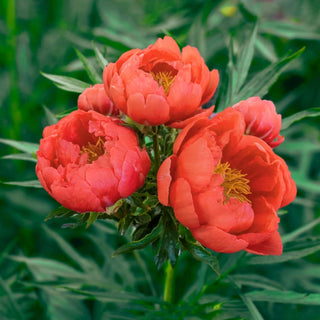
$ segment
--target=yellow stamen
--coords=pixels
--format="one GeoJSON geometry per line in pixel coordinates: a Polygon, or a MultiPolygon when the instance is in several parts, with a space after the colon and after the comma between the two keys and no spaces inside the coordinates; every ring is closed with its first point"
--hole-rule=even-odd
{"type": "Polygon", "coordinates": [[[245,178],[246,174],[242,174],[240,170],[230,168],[230,164],[228,162],[224,163],[219,163],[214,170],[214,174],[220,174],[225,179],[221,185],[223,187],[224,191],[223,191],[226,198],[226,202],[231,198],[237,198],[241,202],[246,202],[251,203],[251,202],[246,195],[251,194],[249,183],[250,181],[245,178]]]}
{"type": "Polygon", "coordinates": [[[151,72],[152,77],[153,75],[154,80],[158,82],[159,86],[161,86],[164,88],[165,94],[168,94],[170,87],[172,84],[175,78],[175,74],[174,76],[170,71],[168,72],[156,72],[158,73],[151,72]]]}
{"type": "Polygon", "coordinates": [[[87,160],[90,164],[94,161],[98,159],[100,156],[105,154],[106,152],[104,145],[104,141],[100,136],[97,141],[96,144],[91,144],[89,141],[87,145],[82,147],[80,153],[81,154],[86,153],[88,154],[88,158],[87,160]]]}

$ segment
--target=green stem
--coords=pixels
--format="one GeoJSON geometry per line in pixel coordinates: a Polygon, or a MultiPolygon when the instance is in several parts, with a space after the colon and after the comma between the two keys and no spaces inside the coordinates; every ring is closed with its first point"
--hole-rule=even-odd
{"type": "Polygon", "coordinates": [[[160,166],[160,150],[158,134],[158,126],[156,126],[155,128],[154,126],[152,138],[153,140],[154,159],[155,167],[157,173],[160,166]]]}
{"type": "Polygon", "coordinates": [[[165,267],[165,275],[164,294],[164,301],[169,303],[173,303],[174,297],[174,270],[169,261],[168,261],[165,267]]]}

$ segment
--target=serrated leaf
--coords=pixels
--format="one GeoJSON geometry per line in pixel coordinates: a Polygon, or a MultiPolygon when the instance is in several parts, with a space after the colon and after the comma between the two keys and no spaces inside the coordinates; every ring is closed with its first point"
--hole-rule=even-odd
{"type": "Polygon", "coordinates": [[[217,258],[211,254],[211,252],[206,249],[201,245],[197,243],[189,241],[184,238],[180,238],[180,242],[187,251],[192,254],[193,257],[200,261],[204,262],[210,266],[214,272],[216,272],[219,276],[220,272],[220,269],[219,262],[217,258]]]}
{"type": "Polygon", "coordinates": [[[57,117],[45,106],[43,106],[45,113],[47,121],[49,125],[53,125],[57,123],[58,121],[57,117]]]}
{"type": "Polygon", "coordinates": [[[124,253],[127,253],[137,249],[140,249],[145,247],[152,242],[159,238],[163,231],[163,225],[161,221],[161,219],[158,224],[151,232],[141,239],[136,241],[132,241],[122,246],[115,251],[112,255],[114,257],[124,253]]]}
{"type": "Polygon", "coordinates": [[[63,90],[71,92],[82,93],[86,88],[90,87],[90,84],[84,82],[72,77],[64,76],[49,74],[41,72],[42,75],[52,81],[59,88],[63,90]]]}
{"type": "Polygon", "coordinates": [[[10,181],[6,182],[2,181],[0,183],[8,185],[12,185],[16,186],[25,187],[39,188],[43,188],[39,181],[40,180],[30,180],[28,181],[10,181]]]}
{"type": "Polygon", "coordinates": [[[292,125],[294,123],[308,117],[316,117],[320,116],[320,108],[318,107],[316,108],[311,108],[294,114],[288,117],[287,117],[282,120],[282,124],[281,131],[286,129],[292,125]]]}
{"type": "Polygon", "coordinates": [[[248,264],[254,264],[252,265],[261,264],[271,264],[280,263],[293,260],[299,259],[314,253],[320,250],[320,239],[302,239],[295,243],[288,243],[284,246],[284,250],[281,256],[254,256],[250,257],[247,261],[248,264]]]}
{"type": "Polygon", "coordinates": [[[7,139],[1,139],[0,137],[0,143],[2,143],[8,145],[17,149],[21,151],[23,151],[30,154],[36,153],[36,150],[37,152],[39,148],[39,144],[32,143],[23,141],[19,141],[7,139]]]}
{"type": "Polygon", "coordinates": [[[98,73],[93,65],[79,50],[75,49],[76,53],[83,65],[83,66],[91,81],[96,84],[98,83],[102,83],[102,79],[100,75],[98,73]]]}
{"type": "Polygon", "coordinates": [[[280,291],[264,290],[262,291],[254,291],[244,294],[246,297],[255,301],[262,301],[282,303],[300,304],[309,305],[320,305],[320,294],[314,293],[299,293],[292,291],[280,291]]]}
{"type": "Polygon", "coordinates": [[[104,68],[108,65],[108,61],[106,60],[101,52],[96,46],[93,41],[92,45],[96,56],[96,58],[98,63],[102,70],[104,70],[104,68]]]}
{"type": "Polygon", "coordinates": [[[295,53],[285,57],[277,62],[272,64],[258,73],[249,81],[246,84],[235,97],[233,97],[231,105],[241,100],[244,100],[252,96],[258,96],[263,97],[267,93],[269,89],[277,79],[278,77],[289,64],[293,61],[300,56],[300,54],[305,50],[305,46],[295,53]]]}
{"type": "Polygon", "coordinates": [[[12,154],[3,156],[2,159],[20,160],[35,162],[37,162],[37,160],[32,154],[26,153],[15,153],[17,154],[12,154]]]}

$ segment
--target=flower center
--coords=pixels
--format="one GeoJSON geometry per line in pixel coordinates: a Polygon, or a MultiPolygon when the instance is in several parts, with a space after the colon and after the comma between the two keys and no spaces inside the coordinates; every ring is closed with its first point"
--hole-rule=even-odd
{"type": "Polygon", "coordinates": [[[91,144],[89,141],[87,145],[82,147],[80,153],[80,154],[87,153],[88,155],[88,163],[92,164],[91,163],[96,160],[101,156],[105,154],[106,152],[104,145],[104,141],[100,136],[95,144],[91,144]]]}
{"type": "Polygon", "coordinates": [[[251,194],[249,183],[250,181],[244,177],[247,175],[240,172],[240,170],[230,168],[230,164],[228,162],[224,163],[220,163],[215,167],[214,172],[216,174],[220,174],[225,179],[221,185],[223,187],[223,191],[226,198],[226,202],[231,198],[237,198],[241,202],[245,202],[252,203],[247,197],[248,194],[251,194]]]}
{"type": "Polygon", "coordinates": [[[155,72],[150,72],[153,77],[154,80],[158,82],[159,86],[162,86],[164,89],[166,95],[168,94],[170,87],[172,84],[176,76],[171,71],[161,72],[162,71],[154,73],[155,72]]]}

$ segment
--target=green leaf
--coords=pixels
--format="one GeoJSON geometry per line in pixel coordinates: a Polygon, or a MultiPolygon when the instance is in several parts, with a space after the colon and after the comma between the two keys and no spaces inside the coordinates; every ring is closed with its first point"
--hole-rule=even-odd
{"type": "Polygon", "coordinates": [[[200,261],[204,262],[210,266],[214,272],[216,272],[219,276],[220,272],[220,269],[219,262],[217,258],[211,254],[211,252],[206,249],[201,245],[199,243],[193,242],[190,241],[184,238],[180,238],[180,242],[185,250],[192,254],[193,257],[200,261]]]}
{"type": "Polygon", "coordinates": [[[228,277],[234,281],[234,282],[240,286],[244,285],[267,290],[282,290],[283,288],[281,284],[277,281],[271,280],[263,276],[256,274],[236,274],[228,277]]]}
{"type": "Polygon", "coordinates": [[[316,108],[310,108],[294,114],[290,116],[283,119],[282,122],[282,126],[281,130],[284,130],[291,126],[294,123],[308,117],[316,117],[320,116],[320,108],[318,107],[316,108]]]}
{"type": "Polygon", "coordinates": [[[42,186],[39,181],[40,180],[30,180],[28,181],[10,181],[8,182],[0,181],[0,183],[8,185],[11,185],[24,187],[41,188],[42,188],[42,186]]]}
{"type": "Polygon", "coordinates": [[[254,52],[256,37],[257,36],[258,24],[256,23],[255,22],[251,35],[248,40],[241,49],[240,54],[238,58],[236,67],[238,76],[238,79],[236,85],[235,92],[238,92],[241,87],[246,79],[248,74],[249,69],[252,61],[254,52]]]}
{"type": "Polygon", "coordinates": [[[57,123],[58,121],[57,117],[45,106],[43,106],[45,112],[46,118],[48,122],[49,125],[53,125],[57,123]]]}
{"type": "Polygon", "coordinates": [[[244,296],[255,301],[262,301],[282,303],[298,304],[311,305],[320,305],[320,294],[314,293],[299,293],[292,291],[280,291],[264,290],[262,291],[254,291],[244,294],[244,296]]]}
{"type": "Polygon", "coordinates": [[[177,247],[178,241],[178,233],[176,223],[172,219],[168,211],[164,213],[163,220],[163,231],[160,237],[159,241],[159,245],[157,253],[154,259],[156,265],[159,270],[166,261],[169,260],[172,267],[174,267],[179,253],[178,246],[177,247]]]}
{"type": "Polygon", "coordinates": [[[12,154],[3,156],[2,159],[20,160],[35,162],[37,162],[37,160],[32,154],[26,153],[15,153],[17,154],[12,154]]]}
{"type": "Polygon", "coordinates": [[[39,148],[39,144],[32,143],[23,141],[19,141],[7,139],[1,139],[0,137],[0,143],[2,143],[13,147],[17,149],[25,152],[31,154],[36,153],[36,150],[37,152],[39,148]]]}
{"type": "Polygon", "coordinates": [[[279,21],[275,20],[273,21],[269,21],[261,23],[261,32],[271,34],[289,39],[316,40],[320,40],[320,33],[315,32],[311,30],[308,30],[306,26],[299,24],[291,22],[285,21],[279,21]]]}
{"type": "Polygon", "coordinates": [[[241,100],[244,100],[252,96],[258,96],[263,97],[267,93],[269,89],[286,67],[294,60],[299,57],[301,53],[305,50],[305,46],[295,53],[285,57],[277,62],[272,64],[268,67],[264,69],[257,74],[249,81],[245,85],[235,97],[234,95],[231,105],[241,100]]]}
{"type": "Polygon", "coordinates": [[[283,236],[282,238],[282,242],[285,243],[293,240],[299,236],[300,235],[310,230],[320,223],[320,217],[303,226],[297,229],[290,233],[283,236]]]}
{"type": "Polygon", "coordinates": [[[121,254],[130,252],[134,250],[143,248],[160,237],[160,236],[163,232],[163,225],[161,219],[158,224],[151,232],[141,239],[136,241],[132,241],[122,246],[115,251],[112,255],[113,257],[117,256],[121,254]]]}
{"type": "Polygon", "coordinates": [[[46,281],[55,280],[57,277],[73,279],[80,279],[84,275],[79,271],[61,262],[49,259],[37,257],[33,258],[21,256],[9,256],[9,259],[19,262],[25,263],[28,267],[30,271],[34,274],[38,281],[46,281]]]}
{"type": "Polygon", "coordinates": [[[101,52],[94,43],[93,41],[92,44],[97,60],[98,63],[102,70],[104,70],[105,66],[107,66],[108,65],[108,61],[106,60],[101,52]]]}
{"type": "Polygon", "coordinates": [[[240,296],[244,303],[247,307],[250,313],[251,317],[250,319],[257,320],[263,320],[263,318],[261,314],[260,313],[257,308],[252,301],[247,295],[240,294],[240,296]]]}
{"type": "Polygon", "coordinates": [[[271,264],[280,263],[293,260],[299,259],[314,253],[320,250],[320,239],[312,239],[309,238],[305,239],[301,239],[296,242],[292,242],[288,243],[284,246],[284,250],[281,256],[252,256],[248,257],[247,263],[255,265],[258,264],[271,264]]]}
{"type": "Polygon", "coordinates": [[[90,212],[89,215],[88,219],[86,221],[86,228],[88,228],[93,222],[97,220],[100,214],[99,212],[90,212]]]}
{"type": "Polygon", "coordinates": [[[13,292],[12,291],[9,285],[1,278],[0,279],[0,286],[4,293],[5,293],[8,300],[10,304],[11,308],[15,315],[15,319],[25,319],[21,310],[18,305],[13,292]]]}
{"type": "Polygon", "coordinates": [[[87,88],[90,87],[90,84],[84,82],[74,78],[66,76],[64,76],[49,74],[41,72],[42,75],[52,81],[59,88],[63,90],[72,92],[81,93],[87,88]]]}
{"type": "Polygon", "coordinates": [[[296,170],[292,169],[291,170],[290,169],[291,173],[293,179],[298,187],[307,191],[316,193],[320,193],[320,186],[319,182],[314,182],[310,180],[302,173],[296,170]]]}
{"type": "Polygon", "coordinates": [[[57,217],[70,217],[78,214],[77,212],[73,211],[62,206],[59,207],[55,209],[46,217],[44,221],[46,221],[52,218],[57,217]]]}
{"type": "Polygon", "coordinates": [[[93,83],[102,83],[102,79],[100,75],[98,73],[93,65],[79,50],[75,49],[77,55],[81,61],[85,70],[87,73],[90,79],[93,83]]]}

